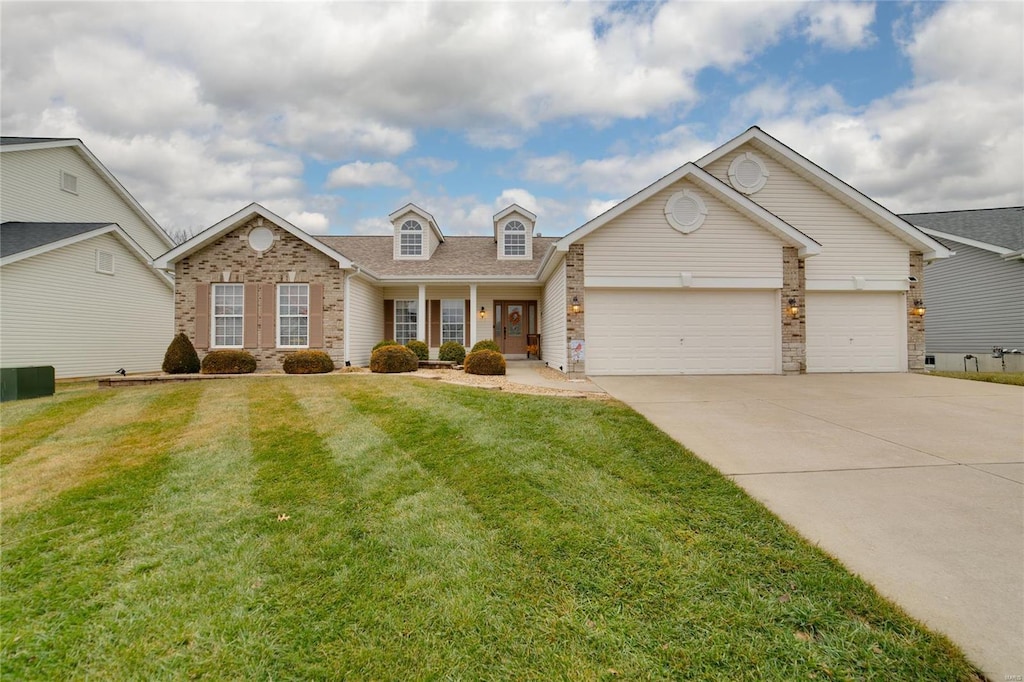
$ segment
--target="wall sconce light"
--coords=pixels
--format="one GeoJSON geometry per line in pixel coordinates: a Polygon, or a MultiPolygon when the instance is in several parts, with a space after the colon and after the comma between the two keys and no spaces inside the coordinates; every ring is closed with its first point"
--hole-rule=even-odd
{"type": "Polygon", "coordinates": [[[922,317],[926,314],[926,308],[922,300],[918,299],[914,301],[912,313],[917,316],[922,317]]]}
{"type": "Polygon", "coordinates": [[[574,295],[572,299],[571,309],[573,313],[577,313],[581,312],[581,306],[579,302],[578,296],[574,295]]]}
{"type": "Polygon", "coordinates": [[[481,306],[479,312],[479,317],[483,320],[486,316],[485,306],[481,306]]]}
{"type": "Polygon", "coordinates": [[[788,304],[787,311],[789,315],[794,317],[798,316],[800,311],[800,307],[798,306],[795,298],[788,298],[788,304]]]}

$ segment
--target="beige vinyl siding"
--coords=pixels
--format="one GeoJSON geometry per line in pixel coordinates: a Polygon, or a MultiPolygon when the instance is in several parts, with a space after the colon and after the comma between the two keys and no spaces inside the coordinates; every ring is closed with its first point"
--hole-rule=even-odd
{"type": "Polygon", "coordinates": [[[439,241],[428,221],[413,211],[408,211],[393,222],[394,228],[393,257],[397,260],[428,260],[438,245],[439,241]],[[422,229],[422,242],[423,246],[422,255],[418,256],[402,256],[400,252],[401,236],[401,225],[409,220],[414,220],[419,223],[422,229]]]}
{"type": "Polygon", "coordinates": [[[350,277],[348,294],[349,316],[345,332],[349,343],[348,349],[349,353],[348,360],[355,366],[368,366],[372,347],[381,340],[381,331],[384,325],[383,308],[383,290],[371,284],[360,277],[350,277]]]}
{"type": "MultiPolygon", "coordinates": [[[[540,301],[541,287],[533,286],[507,285],[478,285],[477,308],[473,315],[477,326],[477,340],[494,339],[494,301],[540,301]],[[485,308],[487,318],[481,319],[478,313],[481,306],[485,308]]],[[[543,315],[538,321],[538,330],[543,320],[543,315]]],[[[537,312],[540,316],[539,306],[537,312]]]]}
{"type": "Polygon", "coordinates": [[[822,244],[822,253],[806,260],[806,277],[808,281],[837,282],[836,288],[844,288],[854,276],[895,282],[909,275],[909,246],[866,217],[768,155],[747,144],[709,165],[705,170],[729,185],[728,168],[736,156],[749,151],[754,153],[763,161],[770,174],[765,187],[750,196],[752,200],[822,244]]]}
{"type": "Polygon", "coordinates": [[[0,317],[3,327],[3,342],[0,348],[0,363],[3,367],[54,365],[57,377],[109,375],[122,367],[129,373],[159,370],[167,347],[173,337],[173,296],[171,288],[163,282],[114,236],[106,234],[0,267],[0,317]],[[96,249],[114,253],[116,274],[109,275],[96,272],[96,249]]]}
{"type": "Polygon", "coordinates": [[[68,147],[4,152],[0,157],[0,177],[2,181],[2,201],[0,207],[3,221],[48,222],[97,222],[116,223],[153,258],[170,249],[138,215],[88,163],[77,151],[68,147]],[[62,170],[77,176],[77,195],[61,190],[61,174],[62,170]]]}
{"type": "Polygon", "coordinates": [[[525,216],[517,212],[514,212],[502,219],[499,223],[497,242],[497,258],[500,260],[529,260],[533,258],[532,241],[534,226],[532,221],[525,216]],[[525,228],[525,243],[526,251],[524,256],[511,256],[507,257],[504,255],[505,251],[504,241],[505,235],[505,228],[509,222],[517,220],[523,224],[525,228]]]}
{"type": "Polygon", "coordinates": [[[585,238],[585,277],[627,276],[632,277],[678,277],[681,272],[689,272],[698,277],[770,277],[782,280],[782,244],[778,239],[716,198],[687,181],[683,180],[672,185],[615,219],[585,238]],[[683,234],[668,224],[665,215],[665,206],[670,197],[683,189],[689,189],[701,197],[708,211],[705,223],[694,232],[683,234]]]}
{"type": "Polygon", "coordinates": [[[552,368],[565,367],[567,354],[566,323],[566,285],[565,262],[564,257],[545,283],[540,304],[541,328],[541,358],[552,368]]]}

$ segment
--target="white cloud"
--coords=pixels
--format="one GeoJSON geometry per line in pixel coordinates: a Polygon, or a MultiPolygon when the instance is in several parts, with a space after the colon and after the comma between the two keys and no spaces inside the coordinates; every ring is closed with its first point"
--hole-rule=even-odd
{"type": "Polygon", "coordinates": [[[285,219],[310,234],[327,234],[330,226],[328,218],[321,213],[302,211],[303,212],[291,213],[284,216],[285,219]]]}
{"type": "Polygon", "coordinates": [[[588,201],[584,210],[585,217],[588,221],[593,218],[609,210],[619,203],[621,201],[616,199],[608,200],[593,199],[588,201]]]}
{"type": "Polygon", "coordinates": [[[811,41],[821,43],[828,47],[839,50],[848,50],[865,47],[875,42],[876,38],[870,29],[875,20],[875,4],[858,2],[818,2],[810,5],[806,11],[808,23],[804,32],[811,41]]]}
{"type": "Polygon", "coordinates": [[[353,233],[359,235],[383,235],[392,234],[394,230],[394,226],[385,218],[381,217],[370,217],[357,220],[352,229],[353,233]]]}
{"type": "Polygon", "coordinates": [[[327,188],[370,187],[380,186],[399,187],[408,187],[412,185],[411,179],[407,176],[394,164],[390,162],[369,163],[361,161],[357,161],[336,168],[329,173],[326,184],[327,188]]]}
{"type": "Polygon", "coordinates": [[[434,175],[440,175],[452,172],[458,167],[458,161],[451,159],[443,159],[432,157],[418,157],[407,162],[407,167],[411,169],[417,169],[422,168],[434,175]]]}

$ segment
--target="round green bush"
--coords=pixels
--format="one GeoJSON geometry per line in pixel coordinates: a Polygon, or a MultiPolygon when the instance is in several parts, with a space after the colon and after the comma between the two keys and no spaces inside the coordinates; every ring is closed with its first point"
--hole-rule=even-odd
{"type": "Polygon", "coordinates": [[[255,372],[257,362],[253,355],[244,350],[227,349],[211,351],[204,357],[201,363],[201,374],[246,374],[255,372]]]}
{"type": "Polygon", "coordinates": [[[377,373],[397,373],[414,371],[418,369],[418,359],[415,353],[410,349],[400,345],[387,345],[374,350],[371,355],[370,366],[371,371],[377,373]]]}
{"type": "Polygon", "coordinates": [[[466,349],[462,344],[455,341],[448,341],[441,345],[439,352],[439,360],[453,362],[457,364],[462,364],[466,356],[466,349]]]}
{"type": "Polygon", "coordinates": [[[465,371],[470,374],[483,375],[502,375],[506,374],[506,363],[503,355],[497,351],[487,350],[481,350],[470,353],[466,356],[464,366],[465,371]]]}
{"type": "Polygon", "coordinates": [[[424,361],[429,360],[429,348],[425,342],[417,340],[410,340],[404,345],[414,352],[419,360],[424,361]]]}
{"type": "Polygon", "coordinates": [[[401,345],[397,341],[393,340],[383,340],[374,345],[372,350],[376,350],[379,348],[387,346],[394,346],[401,345]]]}
{"type": "Polygon", "coordinates": [[[491,339],[485,339],[479,341],[472,346],[471,353],[473,353],[482,350],[487,350],[496,352],[500,352],[500,349],[497,343],[491,339]]]}
{"type": "Polygon", "coordinates": [[[302,350],[289,354],[283,361],[284,372],[288,374],[319,374],[332,372],[336,368],[332,359],[325,351],[315,350],[302,350]]]}
{"type": "Polygon", "coordinates": [[[163,371],[169,374],[198,373],[200,369],[200,363],[198,355],[193,345],[185,333],[179,333],[172,340],[166,351],[162,366],[163,371]]]}

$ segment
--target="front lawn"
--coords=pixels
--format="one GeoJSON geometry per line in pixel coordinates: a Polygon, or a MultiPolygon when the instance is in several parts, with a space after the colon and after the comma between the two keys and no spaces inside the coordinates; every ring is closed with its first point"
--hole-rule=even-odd
{"type": "Polygon", "coordinates": [[[929,371],[928,375],[950,378],[971,380],[1011,385],[1024,386],[1024,373],[981,372],[939,371],[929,371]]]}
{"type": "Polygon", "coordinates": [[[974,680],[975,671],[949,641],[924,629],[778,521],[756,502],[626,407],[613,402],[511,395],[401,377],[334,375],[213,381],[132,389],[61,391],[55,398],[4,404],[2,415],[2,675],[8,679],[427,679],[818,679],[974,680]]]}

